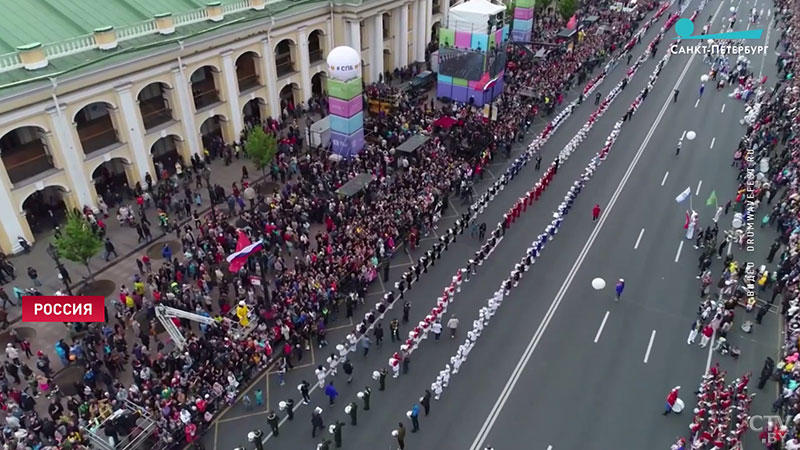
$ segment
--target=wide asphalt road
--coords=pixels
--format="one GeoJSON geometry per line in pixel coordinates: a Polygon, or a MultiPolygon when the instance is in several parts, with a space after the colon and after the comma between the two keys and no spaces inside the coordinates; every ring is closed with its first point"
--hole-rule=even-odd
{"type": "MultiPolygon", "coordinates": [[[[689,416],[664,418],[659,414],[667,391],[677,383],[685,387],[682,397],[691,405],[691,392],[708,362],[708,351],[683,347],[697,305],[696,252],[686,240],[679,255],[684,212],[689,202],[678,206],[673,198],[687,186],[692,186],[693,202],[704,226],[714,213],[704,202],[713,188],[723,204],[735,187],[735,172],[729,165],[731,152],[745,129],[737,124],[743,110],[742,104],[708,88],[695,109],[696,92],[701,74],[709,70],[700,56],[694,58],[678,86],[682,93],[677,104],[669,103],[659,121],[659,114],[690,59],[678,54],[667,65],[650,95],[630,123],[625,124],[616,146],[578,200],[553,243],[506,301],[439,402],[433,402],[431,416],[421,419],[421,433],[407,436],[407,448],[470,448],[486,421],[485,445],[501,448],[609,448],[610,443],[622,448],[668,447],[675,436],[687,429],[689,416]],[[534,336],[535,349],[511,391],[503,390],[534,336]],[[609,202],[649,133],[649,140],[613,206],[609,202]],[[594,242],[574,274],[573,283],[557,295],[588,239],[594,242]],[[675,142],[686,129],[696,130],[697,140],[684,143],[680,157],[674,157],[675,142]],[[624,276],[627,286],[621,303],[611,301],[614,279],[624,276]],[[595,202],[604,207],[604,220],[593,226],[589,214],[595,202]],[[593,291],[588,283],[596,276],[605,278],[610,287],[601,292],[593,291]],[[505,391],[510,394],[500,409],[492,408],[505,391]],[[558,308],[552,316],[547,312],[556,298],[558,308]]],[[[411,429],[405,414],[456,349],[460,341],[425,342],[413,356],[409,375],[387,381],[387,391],[380,393],[368,374],[386,366],[389,355],[399,348],[387,340],[381,349],[373,348],[365,359],[353,353],[357,376],[350,386],[340,373],[335,381],[341,395],[335,406],[327,408],[327,399],[318,391],[311,395],[315,404],[323,407],[326,425],[336,418],[345,422],[343,449],[384,449],[396,446],[389,432],[401,421],[411,429]],[[354,431],[342,409],[366,384],[373,388],[371,411],[359,411],[358,429],[354,431]]],[[[462,334],[537,233],[543,230],[564,193],[645,84],[657,60],[647,62],[557,176],[541,200],[515,224],[497,250],[448,309],[462,318],[462,334]]],[[[295,387],[302,378],[315,382],[311,366],[288,373],[286,385],[280,387],[274,374],[254,386],[267,392],[268,406],[247,411],[238,404],[204,441],[211,448],[230,449],[246,443],[245,434],[255,427],[268,431],[264,412],[289,396],[300,401],[295,387]]],[[[423,317],[457,269],[479,245],[465,234],[407,295],[413,301],[412,322],[423,317]]],[[[744,352],[738,363],[726,356],[721,362],[733,372],[758,371],[764,356],[776,350],[775,316],[771,314],[752,336],[734,339],[744,352]]],[[[283,424],[280,436],[268,439],[268,449],[313,449],[320,438],[310,439],[310,407],[299,407],[294,421],[283,424]]],[[[492,224],[538,177],[531,164],[511,183],[479,219],[492,224]]],[[[592,107],[587,101],[553,138],[542,152],[547,163],[587,119],[592,107]]],[[[624,69],[617,67],[599,90],[605,94],[621,77],[624,69]]],[[[663,18],[633,51],[638,56],[663,22],[663,18]]],[[[763,259],[770,237],[760,236],[757,259],[763,259]]],[[[348,328],[332,331],[329,341],[338,342],[348,328]]],[[[317,351],[305,358],[322,362],[328,353],[317,351]]],[[[721,5],[714,0],[699,17],[705,17],[721,5]]],[[[730,225],[730,215],[721,219],[721,229],[730,225]]],[[[392,262],[396,265],[405,264],[401,253],[392,262]]],[[[393,268],[393,282],[404,268],[393,268]]],[[[659,47],[662,55],[668,45],[664,41],[659,47]]],[[[382,288],[379,282],[372,292],[379,294],[382,288]]],[[[380,295],[372,295],[366,301],[377,301],[380,295]]],[[[771,391],[762,401],[771,402],[771,391]]]]}

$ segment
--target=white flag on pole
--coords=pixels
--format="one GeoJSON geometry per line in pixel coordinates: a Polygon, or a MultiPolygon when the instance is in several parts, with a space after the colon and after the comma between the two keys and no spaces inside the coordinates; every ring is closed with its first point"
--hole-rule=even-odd
{"type": "Polygon", "coordinates": [[[687,199],[691,194],[691,187],[688,187],[676,197],[675,200],[677,203],[681,203],[687,199]]]}

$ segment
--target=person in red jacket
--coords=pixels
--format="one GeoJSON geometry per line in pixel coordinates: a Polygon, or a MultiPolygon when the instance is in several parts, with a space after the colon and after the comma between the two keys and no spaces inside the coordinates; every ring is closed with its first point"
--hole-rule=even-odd
{"type": "Polygon", "coordinates": [[[592,218],[593,222],[596,222],[599,217],[601,210],[599,204],[595,204],[592,210],[592,218]]]}
{"type": "Polygon", "coordinates": [[[667,397],[666,402],[666,407],[663,415],[668,415],[672,411],[674,406],[678,399],[678,393],[681,386],[677,386],[671,390],[667,397]]]}
{"type": "Polygon", "coordinates": [[[704,327],[702,331],[702,335],[700,344],[699,344],[701,348],[704,348],[708,344],[712,337],[714,333],[714,331],[713,327],[709,324],[704,327]]]}

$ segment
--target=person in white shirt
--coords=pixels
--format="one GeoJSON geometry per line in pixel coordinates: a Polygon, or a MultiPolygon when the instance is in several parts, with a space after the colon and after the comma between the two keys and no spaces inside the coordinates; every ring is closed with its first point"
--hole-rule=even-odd
{"type": "Polygon", "coordinates": [[[459,324],[459,320],[456,318],[454,314],[453,314],[447,323],[447,327],[448,327],[450,331],[450,335],[451,339],[454,339],[456,334],[456,330],[459,324]]]}
{"type": "Polygon", "coordinates": [[[12,343],[8,343],[6,348],[5,351],[7,357],[17,363],[19,362],[19,353],[12,343]]]}
{"type": "Polygon", "coordinates": [[[441,321],[437,319],[431,326],[433,334],[434,334],[435,341],[439,341],[442,331],[442,326],[441,321]]]}
{"type": "Polygon", "coordinates": [[[786,450],[799,450],[800,448],[800,439],[799,441],[797,437],[786,442],[785,446],[786,450]]]}

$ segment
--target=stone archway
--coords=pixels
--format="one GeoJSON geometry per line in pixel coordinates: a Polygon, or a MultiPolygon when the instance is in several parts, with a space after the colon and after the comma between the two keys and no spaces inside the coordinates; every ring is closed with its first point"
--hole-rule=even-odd
{"type": "Polygon", "coordinates": [[[289,83],[284,86],[280,91],[279,96],[282,108],[290,104],[295,104],[296,94],[299,90],[299,85],[296,83],[289,83]]]}
{"type": "Polygon", "coordinates": [[[320,71],[312,76],[311,80],[312,92],[313,95],[321,97],[325,91],[326,81],[327,76],[324,71],[320,71]]]}
{"type": "Polygon", "coordinates": [[[105,149],[119,143],[119,139],[112,115],[114,107],[108,103],[104,102],[95,102],[87,105],[80,109],[75,116],[74,121],[78,135],[84,154],[88,156],[94,153],[105,149]]]}
{"type": "Polygon", "coordinates": [[[127,159],[120,157],[116,157],[102,163],[92,172],[92,178],[98,197],[102,197],[108,206],[112,206],[116,204],[117,194],[121,194],[128,191],[130,187],[127,175],[127,169],[131,163],[127,159]]]}
{"type": "Polygon", "coordinates": [[[152,146],[150,151],[152,160],[157,174],[155,178],[159,179],[163,178],[164,171],[170,176],[176,172],[175,163],[180,162],[184,165],[184,161],[179,150],[182,140],[177,135],[168,135],[157,140],[152,146]]]}
{"type": "Polygon", "coordinates": [[[245,123],[250,125],[261,123],[262,117],[262,109],[265,104],[265,100],[257,97],[250,100],[244,105],[243,110],[243,118],[245,123]]]}
{"type": "Polygon", "coordinates": [[[221,143],[225,143],[225,139],[223,130],[224,122],[226,121],[224,116],[219,115],[211,116],[203,122],[200,127],[200,132],[202,141],[204,148],[209,149],[210,151],[221,143]]]}
{"type": "Polygon", "coordinates": [[[22,209],[28,222],[31,231],[34,237],[43,232],[51,230],[65,220],[67,210],[67,206],[64,197],[69,193],[63,186],[57,185],[50,185],[29,195],[22,203],[22,209]]]}
{"type": "Polygon", "coordinates": [[[54,168],[53,160],[47,142],[46,131],[42,128],[31,126],[26,126],[12,130],[0,138],[0,155],[11,183],[16,184],[54,168]]]}

